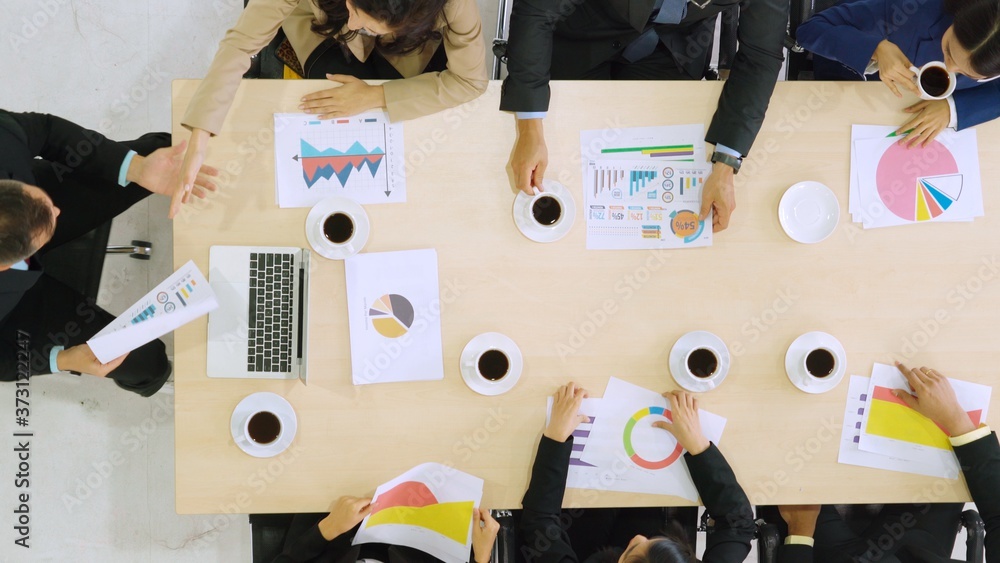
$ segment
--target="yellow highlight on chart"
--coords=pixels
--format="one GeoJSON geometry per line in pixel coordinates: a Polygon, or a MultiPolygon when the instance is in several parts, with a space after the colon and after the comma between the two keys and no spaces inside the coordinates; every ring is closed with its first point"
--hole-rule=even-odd
{"type": "Polygon", "coordinates": [[[397,506],[380,510],[369,516],[367,527],[385,524],[407,525],[425,528],[440,534],[458,543],[465,544],[472,520],[473,505],[472,501],[433,504],[420,507],[397,506]]]}
{"type": "Polygon", "coordinates": [[[871,404],[866,433],[874,435],[946,450],[950,450],[951,446],[947,436],[935,423],[907,406],[891,402],[875,399],[871,404]]]}

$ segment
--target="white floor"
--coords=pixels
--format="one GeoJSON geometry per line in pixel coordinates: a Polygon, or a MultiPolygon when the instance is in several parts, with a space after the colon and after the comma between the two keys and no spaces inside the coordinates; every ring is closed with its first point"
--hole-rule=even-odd
{"type": "MultiPolygon", "coordinates": [[[[174,512],[173,403],[169,389],[145,400],[95,378],[58,375],[31,380],[30,419],[30,550],[14,546],[16,495],[25,491],[14,487],[18,440],[5,430],[0,437],[0,557],[0,562],[57,561],[116,563],[250,561],[250,532],[246,517],[179,516],[174,512]]],[[[4,76],[0,104],[8,110],[52,113],[100,131],[116,139],[129,139],[149,131],[169,131],[171,122],[169,103],[171,79],[203,77],[220,37],[242,10],[242,0],[171,0],[40,0],[0,3],[0,76],[4,76]]],[[[107,259],[99,304],[117,314],[172,271],[171,225],[166,219],[166,201],[149,198],[118,219],[111,237],[114,244],[139,239],[154,242],[154,259],[146,263],[115,255],[107,259]]],[[[14,386],[1,385],[0,392],[10,398],[0,401],[0,425],[14,430],[14,386]]],[[[485,36],[491,40],[495,31],[497,0],[481,0],[485,36]]]]}

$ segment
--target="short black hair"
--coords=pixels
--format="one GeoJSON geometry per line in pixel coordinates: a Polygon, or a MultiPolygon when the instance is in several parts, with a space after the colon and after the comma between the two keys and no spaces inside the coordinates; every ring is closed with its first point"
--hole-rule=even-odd
{"type": "Polygon", "coordinates": [[[22,182],[11,180],[0,180],[0,265],[11,265],[29,257],[36,252],[35,241],[38,236],[51,231],[53,218],[50,207],[44,202],[30,195],[22,182]]]}
{"type": "Polygon", "coordinates": [[[996,0],[945,0],[945,9],[954,16],[952,27],[955,36],[960,45],[970,52],[970,64],[975,72],[985,77],[1000,76],[1000,3],[996,0]]]}

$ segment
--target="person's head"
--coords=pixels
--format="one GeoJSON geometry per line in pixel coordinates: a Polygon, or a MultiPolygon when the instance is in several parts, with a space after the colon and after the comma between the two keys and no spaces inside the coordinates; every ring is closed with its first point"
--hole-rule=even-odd
{"type": "Polygon", "coordinates": [[[996,0],[946,0],[944,8],[954,16],[953,23],[946,31],[942,39],[942,47],[946,66],[953,72],[963,74],[977,80],[991,79],[1000,75],[1000,2],[996,0]]]}
{"type": "Polygon", "coordinates": [[[0,180],[0,271],[7,270],[13,265],[29,257],[51,239],[55,229],[56,219],[60,211],[44,191],[37,187],[13,180],[0,180]]]}
{"type": "Polygon", "coordinates": [[[317,5],[327,14],[327,22],[321,24],[315,21],[311,24],[313,31],[342,43],[350,42],[357,34],[377,36],[382,52],[393,54],[403,54],[416,50],[429,40],[442,38],[436,27],[436,23],[448,0],[317,0],[317,5]],[[387,41],[383,37],[391,34],[393,38],[387,41]]]}
{"type": "Polygon", "coordinates": [[[661,536],[650,538],[637,534],[630,542],[618,559],[618,563],[693,563],[697,561],[692,549],[686,544],[670,538],[661,536]]]}

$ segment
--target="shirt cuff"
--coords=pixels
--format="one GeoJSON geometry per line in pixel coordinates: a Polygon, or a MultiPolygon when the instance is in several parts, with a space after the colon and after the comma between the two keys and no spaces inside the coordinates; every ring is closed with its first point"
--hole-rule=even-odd
{"type": "Polygon", "coordinates": [[[543,119],[547,116],[547,112],[515,112],[516,118],[520,120],[521,119],[543,119]]]}
{"type": "Polygon", "coordinates": [[[957,447],[965,445],[980,439],[991,434],[991,429],[986,425],[984,424],[977,429],[959,436],[949,438],[952,446],[957,447]]]}
{"type": "Polygon", "coordinates": [[[119,172],[118,181],[119,185],[123,187],[127,186],[129,182],[127,180],[127,173],[131,163],[133,159],[138,154],[134,151],[130,150],[125,157],[123,161],[119,172]]]}
{"type": "Polygon", "coordinates": [[[875,59],[871,59],[868,64],[864,71],[864,75],[870,75],[879,72],[879,67],[878,63],[875,59]]]}
{"type": "Polygon", "coordinates": [[[57,354],[65,349],[63,346],[54,346],[51,350],[49,360],[50,368],[50,372],[54,374],[60,371],[57,365],[57,354]]]}
{"type": "Polygon", "coordinates": [[[957,111],[953,96],[948,96],[946,99],[948,103],[950,110],[950,118],[948,127],[953,129],[957,129],[957,111]]]}
{"type": "Polygon", "coordinates": [[[737,158],[742,158],[743,156],[739,152],[724,145],[718,142],[715,146],[715,151],[737,158]]]}
{"type": "Polygon", "coordinates": [[[806,545],[812,547],[814,546],[814,538],[805,536],[790,535],[785,538],[784,545],[806,545]]]}

